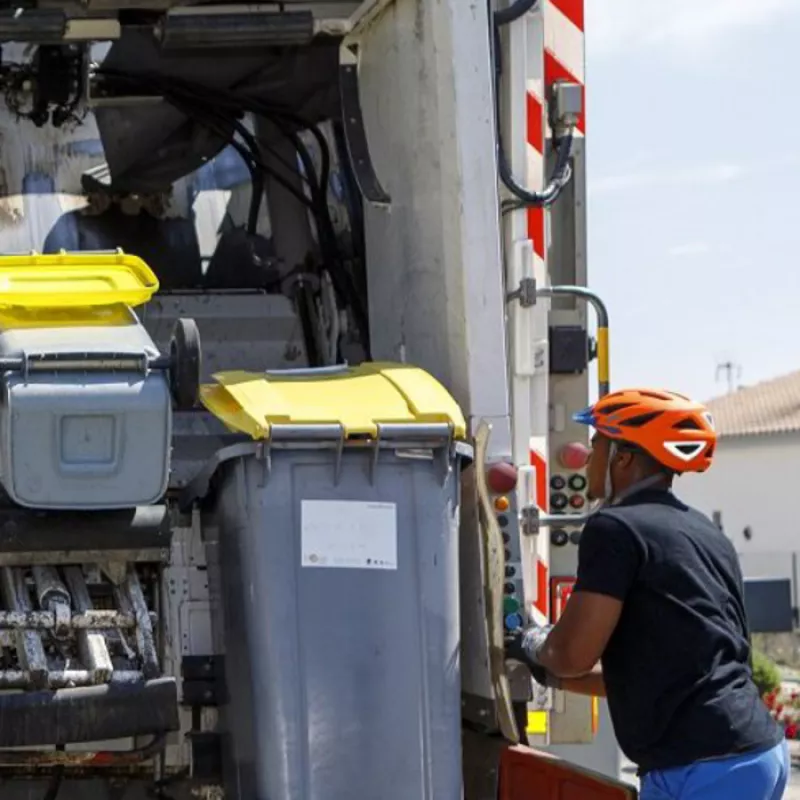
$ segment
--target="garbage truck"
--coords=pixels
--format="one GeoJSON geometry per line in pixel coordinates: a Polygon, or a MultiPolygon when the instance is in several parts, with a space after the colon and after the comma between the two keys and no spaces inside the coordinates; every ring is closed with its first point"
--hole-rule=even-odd
{"type": "Polygon", "coordinates": [[[592,745],[597,729],[598,702],[544,689],[504,660],[504,636],[522,623],[556,620],[570,596],[586,505],[586,441],[569,414],[609,386],[608,312],[587,283],[583,0],[339,0],[182,4],[165,0],[34,0],[0,8],[0,638],[0,778],[4,800],[186,798],[245,800],[469,800],[634,797],[633,789],[552,754],[556,745],[592,745]]]}

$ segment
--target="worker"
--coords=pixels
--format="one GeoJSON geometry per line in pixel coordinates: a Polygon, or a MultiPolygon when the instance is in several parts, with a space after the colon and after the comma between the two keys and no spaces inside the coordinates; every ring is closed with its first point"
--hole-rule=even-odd
{"type": "Polygon", "coordinates": [[[587,471],[589,496],[603,504],[584,526],[579,546],[576,584],[556,625],[532,626],[509,637],[507,657],[527,664],[538,683],[568,691],[607,698],[614,730],[623,753],[639,767],[642,800],[777,800],[782,797],[789,775],[788,751],[783,732],[771,716],[753,680],[748,628],[743,597],[743,579],[735,550],[722,531],[707,518],[678,499],[671,491],[674,475],[705,471],[712,463],[716,439],[712,417],[704,406],[673,392],[634,389],[608,394],[574,419],[595,429],[587,471]]]}

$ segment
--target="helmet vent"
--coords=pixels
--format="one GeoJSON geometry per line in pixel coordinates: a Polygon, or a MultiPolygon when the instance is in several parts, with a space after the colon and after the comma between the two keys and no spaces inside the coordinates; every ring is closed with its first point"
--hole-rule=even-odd
{"type": "Polygon", "coordinates": [[[702,443],[688,443],[686,444],[676,444],[675,449],[679,452],[687,456],[693,456],[697,454],[702,447],[702,443]]]}
{"type": "Polygon", "coordinates": [[[630,418],[619,423],[621,426],[628,427],[638,428],[643,426],[660,416],[663,413],[660,411],[655,411],[638,415],[630,418]]]}
{"type": "Polygon", "coordinates": [[[680,459],[687,462],[698,456],[706,448],[706,443],[702,441],[696,442],[664,442],[663,445],[668,452],[680,459]]]}
{"type": "Polygon", "coordinates": [[[634,404],[630,403],[617,403],[606,406],[597,406],[597,411],[603,414],[613,414],[624,409],[629,408],[634,404]]]}
{"type": "Polygon", "coordinates": [[[673,399],[670,396],[662,393],[651,391],[642,391],[638,392],[643,396],[664,401],[669,401],[673,399]]]}
{"type": "Polygon", "coordinates": [[[697,422],[697,421],[691,418],[686,418],[674,424],[673,428],[679,430],[702,430],[701,426],[697,422]]]}

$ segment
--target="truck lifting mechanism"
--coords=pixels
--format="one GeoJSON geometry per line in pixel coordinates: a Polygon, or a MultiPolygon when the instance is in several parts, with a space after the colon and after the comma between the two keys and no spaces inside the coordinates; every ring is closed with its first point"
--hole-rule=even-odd
{"type": "Polygon", "coordinates": [[[540,688],[504,659],[504,636],[521,624],[557,620],[574,582],[581,526],[587,517],[584,435],[568,413],[589,401],[589,364],[597,359],[599,395],[609,390],[608,312],[587,285],[583,9],[581,0],[287,0],[257,4],[181,4],[168,0],[34,0],[0,10],[0,780],[4,800],[143,800],[150,797],[245,800],[486,800],[571,797],[630,798],[635,791],[558,756],[559,745],[580,744],[593,753],[599,703],[540,688]]]}

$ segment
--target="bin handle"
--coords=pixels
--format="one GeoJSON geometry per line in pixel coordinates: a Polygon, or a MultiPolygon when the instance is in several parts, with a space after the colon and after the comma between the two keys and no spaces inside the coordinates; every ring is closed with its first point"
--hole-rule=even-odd
{"type": "Polygon", "coordinates": [[[295,376],[299,377],[306,376],[338,375],[350,371],[350,365],[346,363],[342,364],[320,367],[288,368],[289,369],[267,370],[263,372],[267,376],[273,376],[280,377],[284,376],[291,377],[295,376]]]}

